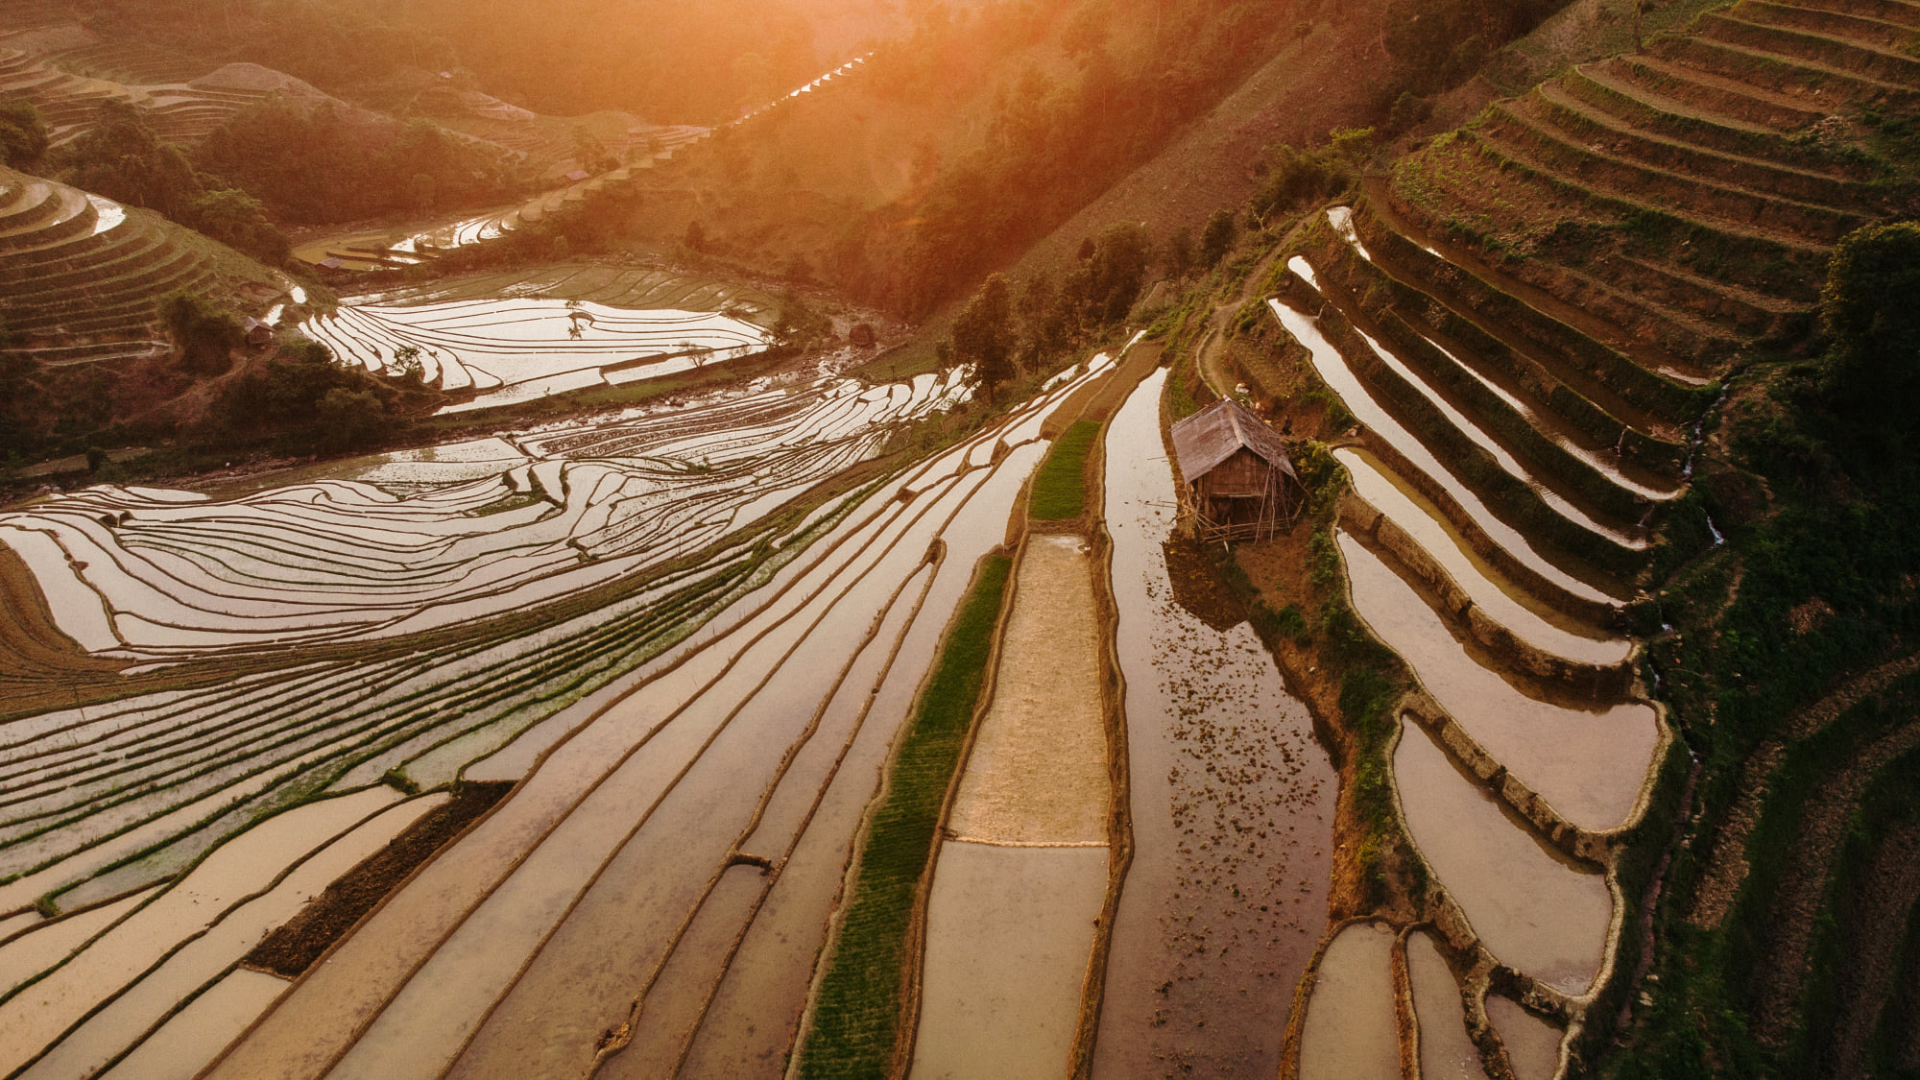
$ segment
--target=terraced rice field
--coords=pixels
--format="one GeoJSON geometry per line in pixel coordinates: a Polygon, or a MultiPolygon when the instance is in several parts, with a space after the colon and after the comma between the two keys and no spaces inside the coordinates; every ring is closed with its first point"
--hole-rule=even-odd
{"type": "Polygon", "coordinates": [[[110,100],[136,106],[163,140],[186,145],[196,144],[241,110],[265,100],[269,92],[231,77],[231,72],[152,50],[127,47],[96,47],[71,50],[48,56],[15,49],[0,49],[0,95],[31,101],[47,124],[54,147],[76,139],[94,121],[101,103],[110,100]]]}
{"type": "Polygon", "coordinates": [[[165,346],[155,325],[157,300],[177,288],[217,291],[250,282],[276,291],[284,285],[257,265],[150,212],[133,209],[61,184],[0,167],[0,313],[9,331],[23,336],[18,350],[51,364],[91,362],[145,354],[165,346]]]}
{"type": "Polygon", "coordinates": [[[1417,676],[1393,757],[1399,815],[1444,897],[1434,930],[1388,942],[1409,973],[1405,992],[1385,977],[1386,949],[1357,962],[1356,926],[1344,930],[1319,962],[1298,1066],[1306,1079],[1412,1070],[1414,1042],[1367,1051],[1398,1000],[1417,1021],[1423,1075],[1553,1078],[1576,1053],[1588,1010],[1607,990],[1625,915],[1616,837],[1638,820],[1673,737],[1662,715],[1636,691],[1630,667],[1636,646],[1611,628],[1646,574],[1653,529],[1692,479],[1691,429],[1735,345],[1809,319],[1827,252],[1842,233],[1886,210],[1870,175],[1794,135],[1847,103],[1912,102],[1920,92],[1920,62],[1887,51],[1920,25],[1910,6],[1812,0],[1798,5],[1740,2],[1637,54],[1581,66],[1407,159],[1356,204],[1327,212],[1298,244],[1273,313],[1362,426],[1358,438],[1335,452],[1352,480],[1336,533],[1355,611],[1417,676]],[[1490,992],[1489,967],[1508,995],[1490,992]]]}
{"type": "Polygon", "coordinates": [[[610,1075],[743,1075],[787,1053],[850,848],[892,739],[976,561],[998,543],[1023,480],[1044,451],[1041,418],[1103,368],[1097,364],[962,444],[902,471],[868,464],[903,426],[958,401],[964,390],[934,377],[874,388],[834,379],[792,389],[725,392],[699,404],[378,458],[223,495],[104,487],[53,498],[5,516],[0,542],[27,563],[76,650],[126,665],[126,696],[13,719],[0,755],[7,796],[0,810],[0,1027],[4,1069],[26,1075],[191,1075],[260,1018],[213,1075],[370,1075],[559,1075],[602,1064],[610,1075]],[[459,780],[523,783],[295,987],[236,964],[311,895],[446,797],[429,792],[459,780]],[[842,495],[806,494],[838,476],[842,495]]]}
{"type": "Polygon", "coordinates": [[[445,390],[473,390],[477,396],[442,410],[458,412],[529,400],[592,386],[623,385],[725,362],[765,349],[772,341],[769,331],[730,314],[667,309],[633,310],[588,301],[529,297],[412,304],[355,303],[313,317],[300,327],[305,334],[330,348],[338,360],[377,372],[396,372],[402,350],[415,350],[426,381],[445,390]]]}

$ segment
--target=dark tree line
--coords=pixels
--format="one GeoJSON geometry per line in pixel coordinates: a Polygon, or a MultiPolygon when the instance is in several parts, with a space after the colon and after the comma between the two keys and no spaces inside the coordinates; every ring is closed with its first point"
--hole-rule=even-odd
{"type": "Polygon", "coordinates": [[[468,142],[425,119],[403,123],[325,102],[309,103],[278,95],[241,112],[213,132],[193,158],[206,171],[227,177],[262,201],[285,222],[322,224],[502,201],[524,191],[529,184],[491,149],[468,142]]]}
{"type": "Polygon", "coordinates": [[[1145,230],[1135,223],[1111,225],[1097,240],[1089,240],[1078,263],[1058,280],[1044,273],[1027,280],[1016,298],[1013,286],[1002,273],[989,275],[954,322],[951,340],[941,342],[942,361],[974,366],[973,378],[990,400],[996,390],[1022,374],[1040,371],[1051,361],[1123,321],[1140,297],[1155,255],[1145,230]]]}
{"type": "Polygon", "coordinates": [[[153,210],[177,223],[196,230],[273,266],[285,262],[289,252],[288,238],[267,218],[262,202],[225,179],[202,170],[184,148],[162,141],[135,107],[122,101],[103,101],[98,122],[73,141],[47,157],[56,178],[127,205],[153,210]]]}
{"type": "MultiPolygon", "coordinates": [[[[909,313],[924,314],[1046,233],[1159,150],[1180,126],[1210,107],[1273,51],[1292,6],[1270,0],[1167,0],[1156,7],[1161,30],[1149,43],[1146,56],[1119,61],[1109,50],[1099,18],[1070,15],[1059,37],[1078,67],[1071,78],[1058,80],[1034,66],[1001,88],[981,146],[941,170],[917,216],[907,254],[905,295],[890,299],[909,313]]],[[[998,5],[973,19],[986,25],[970,34],[935,29],[915,46],[891,52],[876,63],[875,82],[904,94],[928,93],[951,69],[986,49],[1047,31],[1046,13],[1061,6],[1032,2],[998,5]]],[[[1079,13],[1118,12],[1120,8],[1079,5],[1079,13]]]]}

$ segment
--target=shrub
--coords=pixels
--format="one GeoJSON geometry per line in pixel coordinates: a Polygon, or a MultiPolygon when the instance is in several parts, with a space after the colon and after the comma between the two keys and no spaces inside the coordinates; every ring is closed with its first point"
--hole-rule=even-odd
{"type": "Polygon", "coordinates": [[[1831,256],[1828,279],[1822,295],[1822,319],[1833,340],[1825,359],[1824,381],[1827,397],[1845,418],[1876,427],[1905,428],[1888,422],[1912,417],[1920,406],[1920,307],[1913,301],[1920,296],[1920,222],[1867,226],[1844,237],[1831,256]]]}
{"type": "Polygon", "coordinates": [[[1299,149],[1285,143],[1270,149],[1268,179],[1250,201],[1250,211],[1255,218],[1263,220],[1274,214],[1332,197],[1344,191],[1353,183],[1360,165],[1370,151],[1374,134],[1371,128],[1344,128],[1333,131],[1328,145],[1315,149],[1299,149]]]}
{"type": "Polygon", "coordinates": [[[183,370],[194,375],[216,375],[224,373],[230,365],[232,352],[245,343],[245,331],[239,320],[229,312],[198,295],[184,291],[174,291],[159,302],[158,315],[173,343],[178,361],[183,370]]]}

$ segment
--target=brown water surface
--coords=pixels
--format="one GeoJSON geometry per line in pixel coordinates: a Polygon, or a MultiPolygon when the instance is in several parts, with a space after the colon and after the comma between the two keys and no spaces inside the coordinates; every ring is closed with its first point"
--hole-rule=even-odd
{"type": "Polygon", "coordinates": [[[1461,989],[1429,933],[1418,932],[1410,935],[1407,944],[1409,973],[1419,1031],[1420,1080],[1486,1080],[1479,1052],[1467,1034],[1461,989]]]}
{"type": "Polygon", "coordinates": [[[1518,970],[1570,994],[1584,993],[1601,967],[1612,911],[1612,898],[1602,874],[1573,864],[1545,845],[1452,762],[1419,725],[1405,719],[1394,761],[1395,779],[1411,836],[1436,877],[1460,906],[1475,931],[1497,958],[1518,970]]]}
{"type": "Polygon", "coordinates": [[[1485,1002],[1490,1020],[1504,1041],[1517,1080],[1552,1080],[1558,1073],[1560,1047],[1565,1035],[1562,1030],[1526,1010],[1515,1002],[1501,995],[1489,994],[1485,1002]]]}
{"type": "Polygon", "coordinates": [[[911,1074],[917,1080],[1058,1080],[1067,1073],[1095,931],[1107,884],[1106,847],[1008,847],[952,841],[942,844],[929,905],[921,1014],[911,1074]]]}
{"type": "Polygon", "coordinates": [[[1658,739],[1657,718],[1652,707],[1638,701],[1578,707],[1547,702],[1522,692],[1468,650],[1405,580],[1380,558],[1342,530],[1338,545],[1347,562],[1355,609],[1380,638],[1411,666],[1425,687],[1458,724],[1500,762],[1575,825],[1598,831],[1621,825],[1632,812],[1650,768],[1658,739]]]}
{"type": "Polygon", "coordinates": [[[1217,631],[1176,603],[1163,546],[1174,524],[1174,480],[1160,434],[1160,397],[1166,374],[1159,371],[1142,383],[1112,421],[1107,440],[1106,517],[1113,540],[1113,589],[1119,612],[1117,647],[1125,679],[1134,853],[1116,916],[1094,1060],[1095,1077],[1185,1076],[1269,1078],[1275,1075],[1294,988],[1313,953],[1324,918],[1335,775],[1303,705],[1289,694],[1272,658],[1246,623],[1217,631]]]}
{"type": "Polygon", "coordinates": [[[1301,1039],[1300,1080],[1399,1080],[1401,1070],[1391,969],[1392,929],[1377,924],[1359,923],[1345,927],[1328,948],[1319,965],[1301,1039]]]}

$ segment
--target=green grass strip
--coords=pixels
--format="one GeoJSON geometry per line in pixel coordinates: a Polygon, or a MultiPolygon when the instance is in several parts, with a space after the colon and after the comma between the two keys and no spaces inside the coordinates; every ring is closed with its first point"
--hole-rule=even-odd
{"type": "Polygon", "coordinates": [[[901,981],[917,888],[928,867],[942,806],[961,754],[983,684],[991,643],[1012,563],[1006,555],[984,558],[977,581],[951,627],[895,760],[886,794],[869,827],[843,924],[820,987],[811,1035],[801,1050],[799,1076],[806,1078],[887,1078],[904,1009],[901,981]]]}
{"type": "Polygon", "coordinates": [[[1086,501],[1085,465],[1087,456],[1100,430],[1099,423],[1083,420],[1075,423],[1056,441],[1047,459],[1036,475],[1030,501],[1031,516],[1034,520],[1053,521],[1077,518],[1084,512],[1086,501]]]}

